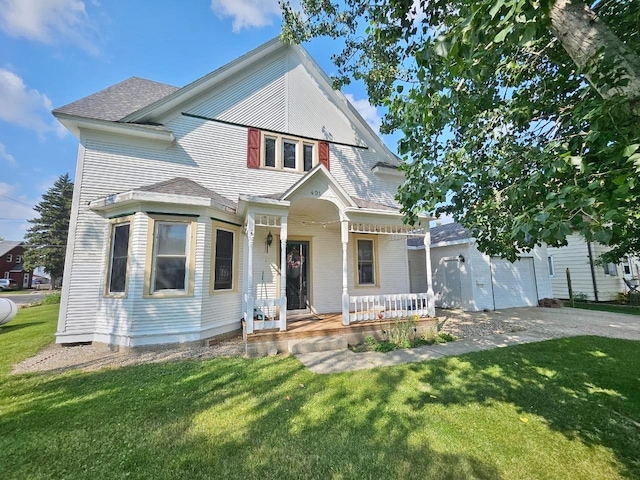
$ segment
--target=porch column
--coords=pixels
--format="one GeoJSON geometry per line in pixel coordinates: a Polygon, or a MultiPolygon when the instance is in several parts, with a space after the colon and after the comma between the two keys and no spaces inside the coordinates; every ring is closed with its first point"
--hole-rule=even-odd
{"type": "Polygon", "coordinates": [[[286,258],[287,254],[286,249],[288,231],[287,228],[287,216],[282,216],[281,221],[280,236],[281,246],[280,273],[281,271],[280,280],[280,331],[286,331],[287,311],[286,284],[286,258]]]}
{"type": "Polygon", "coordinates": [[[249,213],[247,217],[247,223],[246,232],[248,240],[247,278],[246,305],[245,319],[246,323],[246,331],[248,335],[254,332],[254,302],[252,289],[253,283],[253,248],[255,232],[255,218],[253,213],[249,213]]]}
{"type": "Polygon", "coordinates": [[[342,220],[341,223],[342,258],[342,286],[343,284],[342,293],[342,324],[346,326],[350,324],[349,313],[349,304],[348,281],[348,253],[349,224],[348,220],[342,220]]]}
{"type": "Polygon", "coordinates": [[[426,270],[427,289],[428,315],[431,317],[435,317],[435,301],[432,280],[431,258],[430,253],[430,244],[431,242],[429,229],[427,227],[424,239],[425,252],[426,270]]]}

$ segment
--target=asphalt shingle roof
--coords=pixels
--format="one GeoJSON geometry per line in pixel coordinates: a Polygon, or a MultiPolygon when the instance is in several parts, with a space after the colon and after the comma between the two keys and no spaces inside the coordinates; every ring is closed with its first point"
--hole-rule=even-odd
{"type": "Polygon", "coordinates": [[[8,253],[16,247],[21,245],[24,242],[18,241],[1,241],[0,244],[0,256],[2,256],[8,253]]]}
{"type": "Polygon", "coordinates": [[[235,210],[237,209],[237,204],[231,200],[221,195],[214,191],[210,190],[195,182],[186,178],[180,177],[176,177],[172,179],[146,186],[141,187],[136,190],[143,191],[170,194],[190,196],[206,198],[211,198],[217,202],[235,210]]]}
{"type": "MultiPolygon", "coordinates": [[[[440,225],[430,228],[431,238],[431,244],[435,244],[443,242],[447,242],[472,238],[473,237],[472,233],[461,225],[456,223],[449,223],[451,224],[440,225]]],[[[423,239],[420,237],[408,238],[408,245],[413,246],[423,246],[423,239]]]]}
{"type": "Polygon", "coordinates": [[[53,114],[60,113],[101,120],[112,121],[117,121],[165,97],[178,90],[176,87],[137,77],[133,77],[93,94],[53,110],[53,114]]]}

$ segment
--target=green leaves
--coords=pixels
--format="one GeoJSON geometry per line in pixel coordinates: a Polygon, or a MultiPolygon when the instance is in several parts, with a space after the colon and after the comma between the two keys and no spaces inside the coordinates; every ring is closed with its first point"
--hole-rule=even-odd
{"type": "MultiPolygon", "coordinates": [[[[626,97],[603,98],[585,78],[561,45],[562,40],[550,34],[552,0],[509,0],[435,0],[421,3],[423,9],[417,17],[409,11],[414,2],[399,0],[345,0],[343,6],[312,0],[304,3],[306,32],[338,38],[347,31],[344,51],[335,58],[342,77],[363,80],[373,102],[389,108],[384,127],[403,132],[398,148],[405,161],[406,180],[397,195],[409,223],[420,213],[448,214],[475,232],[480,248],[489,253],[514,257],[516,252],[542,242],[560,246],[569,232],[578,231],[593,239],[594,232],[618,254],[625,248],[637,253],[640,247],[640,188],[637,180],[640,173],[640,120],[626,97]]],[[[596,4],[598,17],[638,55],[640,51],[640,38],[637,34],[637,5],[626,0],[596,4]]],[[[599,73],[601,83],[615,77],[615,62],[601,62],[592,74],[599,73]]]]}

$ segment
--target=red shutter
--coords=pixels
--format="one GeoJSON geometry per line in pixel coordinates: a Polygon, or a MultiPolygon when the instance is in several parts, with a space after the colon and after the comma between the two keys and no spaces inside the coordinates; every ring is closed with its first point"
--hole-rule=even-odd
{"type": "Polygon", "coordinates": [[[260,130],[253,128],[249,128],[248,131],[247,168],[260,168],[260,130]]]}
{"type": "Polygon", "coordinates": [[[330,170],[329,150],[329,146],[327,142],[319,142],[319,162],[327,168],[327,170],[330,170]]]}

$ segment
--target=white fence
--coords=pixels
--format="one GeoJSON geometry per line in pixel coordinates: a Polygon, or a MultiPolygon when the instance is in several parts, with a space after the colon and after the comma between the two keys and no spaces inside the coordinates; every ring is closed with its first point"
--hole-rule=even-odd
{"type": "MultiPolygon", "coordinates": [[[[251,303],[253,307],[253,318],[249,319],[245,313],[245,319],[248,323],[252,320],[252,326],[251,331],[278,328],[283,330],[283,324],[286,328],[286,299],[277,298],[257,299],[253,298],[251,303]],[[281,306],[285,305],[284,310],[281,306]],[[278,316],[279,311],[280,315],[278,316]]],[[[245,294],[245,305],[248,305],[247,301],[247,297],[245,294]]]]}
{"type": "Polygon", "coordinates": [[[349,301],[349,322],[379,320],[394,319],[401,318],[416,314],[421,317],[429,315],[429,309],[427,293],[412,293],[408,294],[374,295],[372,296],[350,296],[349,301]]]}

